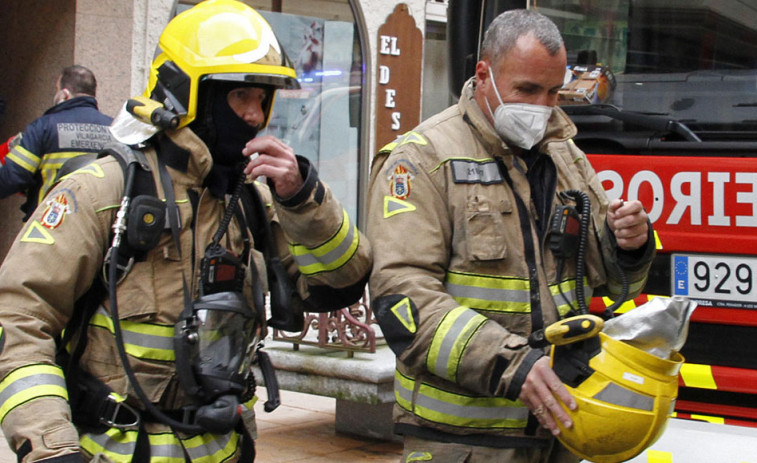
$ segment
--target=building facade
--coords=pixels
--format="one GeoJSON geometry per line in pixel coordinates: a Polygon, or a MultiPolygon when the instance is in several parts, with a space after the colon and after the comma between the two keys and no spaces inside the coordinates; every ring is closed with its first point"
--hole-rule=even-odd
{"type": "MultiPolygon", "coordinates": [[[[413,104],[423,106],[422,114],[431,114],[448,105],[444,59],[444,28],[446,0],[407,0],[403,2],[379,0],[244,0],[260,11],[272,25],[297,67],[303,90],[279,96],[269,131],[293,145],[297,151],[314,161],[350,211],[358,217],[362,215],[362,198],[372,155],[376,149],[376,102],[381,91],[376,63],[382,50],[379,32],[399,5],[403,5],[423,38],[423,45],[412,59],[422,61],[423,88],[413,89],[413,104]]],[[[192,0],[4,0],[0,5],[0,26],[6,35],[0,49],[4,72],[0,87],[0,98],[6,105],[0,119],[0,140],[4,141],[43,113],[51,105],[56,78],[62,68],[72,64],[80,64],[92,69],[98,80],[98,99],[101,111],[115,117],[127,98],[143,93],[159,33],[171,17],[196,3],[192,0]]],[[[21,226],[19,206],[23,203],[21,195],[0,200],[0,259],[4,257],[21,226]]],[[[396,131],[407,131],[416,124],[408,122],[396,131]]]]}

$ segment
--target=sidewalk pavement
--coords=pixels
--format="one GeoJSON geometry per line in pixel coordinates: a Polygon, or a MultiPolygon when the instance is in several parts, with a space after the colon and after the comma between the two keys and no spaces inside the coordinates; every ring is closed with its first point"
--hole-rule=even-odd
{"type": "Polygon", "coordinates": [[[364,462],[387,463],[398,463],[402,455],[402,443],[378,441],[335,432],[335,399],[326,397],[287,391],[281,391],[281,399],[282,405],[270,414],[263,411],[263,404],[265,400],[265,388],[258,388],[259,399],[255,406],[259,437],[256,443],[257,456],[256,463],[348,463],[364,462]]]}
{"type": "MultiPolygon", "coordinates": [[[[399,463],[402,453],[402,444],[395,442],[382,442],[335,432],[335,399],[331,398],[287,391],[281,391],[281,405],[271,413],[266,413],[262,407],[266,399],[265,388],[259,387],[257,392],[260,398],[255,405],[258,430],[258,439],[256,445],[257,456],[256,463],[348,463],[372,462],[377,463],[399,463]]],[[[13,462],[17,459],[7,446],[4,436],[0,435],[0,462],[13,462]]]]}
{"type": "Polygon", "coordinates": [[[4,463],[8,462],[9,463],[17,461],[16,456],[10,449],[4,436],[0,429],[0,462],[4,463]]]}

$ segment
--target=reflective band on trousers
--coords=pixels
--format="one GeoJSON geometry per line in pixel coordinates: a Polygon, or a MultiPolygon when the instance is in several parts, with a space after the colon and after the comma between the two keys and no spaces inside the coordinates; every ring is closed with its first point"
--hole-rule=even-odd
{"type": "Polygon", "coordinates": [[[292,255],[297,263],[302,274],[309,275],[336,270],[348,262],[357,250],[359,242],[359,236],[356,226],[352,225],[347,212],[343,209],[343,220],[340,228],[335,235],[324,243],[314,248],[308,248],[302,245],[290,244],[289,248],[292,255]]]}
{"type": "Polygon", "coordinates": [[[16,407],[36,398],[47,396],[56,396],[68,401],[68,396],[62,369],[56,365],[42,364],[34,364],[22,367],[12,371],[0,383],[0,424],[4,420],[8,413],[16,407]]]}
{"type": "MultiPolygon", "coordinates": [[[[175,356],[173,340],[174,332],[174,326],[131,322],[132,321],[120,320],[126,351],[131,356],[142,359],[164,361],[175,361],[175,356]]],[[[106,329],[114,334],[113,322],[111,316],[101,305],[90,321],[90,325],[106,329]]]]}
{"type": "Polygon", "coordinates": [[[454,309],[445,315],[439,324],[432,339],[427,358],[427,368],[436,375],[453,382],[457,381],[457,373],[460,361],[470,340],[482,325],[486,322],[487,318],[468,308],[462,306],[454,309]]]}
{"type": "Polygon", "coordinates": [[[397,404],[404,409],[423,419],[436,423],[461,427],[483,429],[513,429],[524,428],[527,422],[528,410],[520,401],[513,401],[499,397],[469,396],[442,390],[426,383],[419,383],[413,404],[413,392],[416,386],[416,380],[395,371],[395,396],[397,404]]]}
{"type": "MultiPolygon", "coordinates": [[[[527,279],[455,272],[448,271],[445,283],[446,290],[459,304],[478,310],[515,313],[530,313],[531,307],[530,281],[527,279]]],[[[559,287],[557,284],[550,285],[550,292],[560,314],[565,315],[571,308],[559,290],[561,285],[565,296],[572,305],[576,301],[575,279],[570,279],[562,282],[559,287]]],[[[591,300],[592,290],[584,279],[584,291],[587,302],[591,300]]]]}
{"type": "MultiPolygon", "coordinates": [[[[150,463],[182,463],[186,461],[184,455],[185,450],[193,463],[214,463],[224,461],[235,453],[240,443],[240,436],[235,432],[224,435],[216,435],[207,433],[180,440],[177,436],[169,431],[164,433],[148,434],[151,455],[150,463]]],[[[83,434],[80,440],[81,447],[91,455],[102,453],[117,463],[131,463],[135,451],[138,434],[137,430],[122,431],[114,427],[101,434],[83,434]]]]}

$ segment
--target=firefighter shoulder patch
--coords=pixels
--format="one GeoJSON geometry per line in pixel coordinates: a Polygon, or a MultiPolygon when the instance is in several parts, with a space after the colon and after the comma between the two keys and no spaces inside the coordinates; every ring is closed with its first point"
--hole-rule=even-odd
{"type": "Polygon", "coordinates": [[[405,159],[400,159],[391,164],[386,171],[386,178],[389,182],[391,196],[397,199],[404,200],[408,198],[412,190],[413,182],[418,172],[414,165],[405,159]]]}
{"type": "Polygon", "coordinates": [[[40,216],[34,219],[29,221],[21,236],[20,241],[22,242],[53,245],[55,242],[52,232],[63,224],[69,214],[76,212],[77,208],[77,203],[76,198],[71,190],[64,188],[50,193],[37,208],[42,211],[40,216]]]}
{"type": "Polygon", "coordinates": [[[399,214],[407,212],[412,212],[416,210],[416,206],[407,201],[390,196],[384,196],[384,213],[383,217],[388,218],[393,216],[399,214]]]}
{"type": "Polygon", "coordinates": [[[72,211],[65,193],[60,191],[60,193],[50,197],[45,203],[45,208],[40,221],[41,225],[51,230],[56,228],[62,224],[65,218],[65,216],[72,211]]]}
{"type": "Polygon", "coordinates": [[[21,242],[53,245],[55,243],[55,239],[47,228],[43,227],[38,221],[34,220],[29,222],[20,239],[21,242]]]}

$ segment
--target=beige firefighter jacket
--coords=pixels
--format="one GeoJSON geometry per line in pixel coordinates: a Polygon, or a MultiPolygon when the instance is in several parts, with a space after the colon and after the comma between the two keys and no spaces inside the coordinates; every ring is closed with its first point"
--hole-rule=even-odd
{"type": "MultiPolygon", "coordinates": [[[[98,278],[124,188],[124,174],[114,157],[103,158],[69,175],[57,185],[21,231],[0,270],[0,319],[3,345],[0,356],[0,417],[4,434],[13,450],[32,444],[26,461],[37,461],[79,451],[79,442],[89,455],[129,439],[122,434],[118,443],[112,435],[79,435],[72,424],[62,370],[55,365],[56,340],[71,317],[74,304],[98,278]]],[[[191,295],[197,296],[199,262],[223,216],[228,200],[214,196],[203,184],[213,164],[209,151],[197,136],[188,129],[165,132],[160,155],[166,156],[181,223],[179,252],[170,233],[164,232],[158,245],[136,264],[118,286],[119,315],[131,366],[147,395],[163,409],[176,409],[188,402],[178,386],[172,341],[174,326],[183,307],[184,277],[189,282],[191,295]]],[[[312,169],[297,201],[276,201],[266,185],[255,183],[264,201],[277,241],[278,251],[290,278],[296,282],[303,299],[318,304],[308,291],[315,289],[322,301],[332,295],[356,301],[363,292],[371,263],[369,245],[326,185],[320,182],[312,169]]],[[[89,324],[87,348],[79,364],[134,406],[142,408],[126,378],[117,353],[107,297],[89,324]]],[[[189,454],[215,461],[232,461],[238,436],[207,436],[182,442],[189,454]]],[[[233,220],[221,244],[240,255],[249,229],[233,220]]],[[[160,184],[155,149],[145,152],[162,199],[166,185],[160,184]]],[[[260,276],[265,276],[263,255],[252,248],[249,258],[260,276]]],[[[244,290],[249,298],[251,283],[249,265],[244,290]]],[[[183,459],[182,448],[172,448],[168,453],[183,459]]],[[[167,430],[156,425],[148,425],[157,432],[167,430]]]]}
{"type": "MultiPolygon", "coordinates": [[[[536,231],[540,225],[527,178],[528,169],[522,157],[514,155],[500,139],[473,98],[473,81],[467,82],[459,103],[426,121],[379,152],[373,163],[369,190],[367,232],[375,254],[370,283],[372,306],[388,342],[398,356],[395,384],[395,430],[429,439],[501,447],[544,445],[549,437],[547,430],[527,431],[528,411],[517,399],[527,372],[544,351],[531,349],[526,340],[533,329],[544,327],[566,315],[576,297],[575,259],[566,262],[559,280],[555,258],[548,246],[549,237],[536,231]]],[[[555,108],[544,139],[538,147],[542,161],[551,159],[556,169],[556,192],[581,189],[591,200],[590,230],[586,255],[585,297],[620,294],[614,237],[604,223],[609,200],[586,157],[571,140],[576,130],[563,111],[555,108]]],[[[655,248],[650,243],[641,253],[623,261],[632,296],[642,289],[655,248]]],[[[548,220],[557,205],[569,202],[555,194],[548,199],[548,220]]]]}

